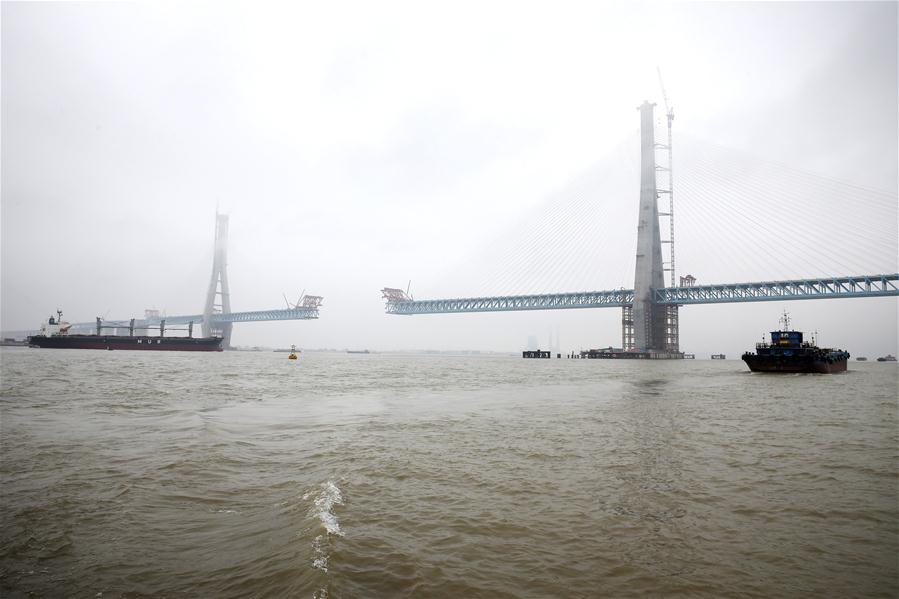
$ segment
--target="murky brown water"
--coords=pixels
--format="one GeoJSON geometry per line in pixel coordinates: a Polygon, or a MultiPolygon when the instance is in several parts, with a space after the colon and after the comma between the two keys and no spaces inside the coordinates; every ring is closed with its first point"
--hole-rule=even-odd
{"type": "Polygon", "coordinates": [[[898,370],[895,364],[853,363],[845,375],[751,375],[740,360],[639,363],[624,361],[523,360],[519,358],[305,354],[295,364],[279,353],[166,354],[3,348],[2,357],[0,590],[3,596],[397,597],[896,597],[899,592],[898,370]]]}

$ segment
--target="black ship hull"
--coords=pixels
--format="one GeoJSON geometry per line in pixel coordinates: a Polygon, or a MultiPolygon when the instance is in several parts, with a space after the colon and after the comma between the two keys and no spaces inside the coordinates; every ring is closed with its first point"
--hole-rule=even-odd
{"type": "Polygon", "coordinates": [[[166,351],[222,351],[222,338],[216,337],[199,338],[187,337],[165,337],[94,335],[55,335],[53,336],[32,336],[28,338],[28,346],[43,348],[74,349],[125,350],[166,351]]]}
{"type": "Polygon", "coordinates": [[[818,356],[806,355],[793,356],[744,354],[742,358],[752,372],[783,373],[819,373],[823,374],[847,371],[847,358],[826,358],[818,356]]]}
{"type": "Polygon", "coordinates": [[[785,312],[781,320],[785,325],[783,330],[771,332],[771,343],[756,343],[756,353],[746,352],[741,357],[752,372],[779,373],[819,373],[823,374],[843,372],[847,370],[847,363],[850,357],[850,353],[839,349],[818,347],[814,342],[803,341],[803,332],[789,329],[789,317],[785,312]]]}

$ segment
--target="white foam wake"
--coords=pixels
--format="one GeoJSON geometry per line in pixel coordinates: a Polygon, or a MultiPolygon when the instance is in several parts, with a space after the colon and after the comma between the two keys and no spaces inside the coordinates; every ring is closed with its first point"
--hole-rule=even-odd
{"type": "Polygon", "coordinates": [[[315,556],[313,560],[313,567],[324,572],[328,572],[328,556],[322,548],[321,545],[322,535],[318,535],[315,539],[312,544],[315,556]]]}
{"type": "MultiPolygon", "coordinates": [[[[329,534],[343,536],[337,517],[332,511],[334,506],[343,504],[343,498],[340,490],[334,482],[329,481],[322,484],[320,493],[314,499],[315,513],[329,534]]],[[[303,497],[307,498],[309,494],[303,497]]]]}
{"type": "MultiPolygon", "coordinates": [[[[317,517],[321,522],[327,533],[316,536],[312,544],[314,555],[312,566],[324,572],[328,572],[329,558],[327,550],[330,535],[344,536],[336,516],[333,511],[334,506],[343,505],[343,497],[341,491],[333,481],[329,481],[320,485],[320,490],[313,500],[313,506],[310,511],[310,515],[317,517]]],[[[303,500],[308,500],[314,493],[308,492],[303,496],[303,500]]],[[[325,589],[321,590],[326,593],[325,589]]]]}

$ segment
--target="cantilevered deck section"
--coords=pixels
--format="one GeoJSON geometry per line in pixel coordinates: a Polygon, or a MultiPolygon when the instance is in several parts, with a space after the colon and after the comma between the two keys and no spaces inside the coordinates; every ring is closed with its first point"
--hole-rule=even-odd
{"type": "MultiPolygon", "coordinates": [[[[704,304],[862,297],[899,296],[899,273],[889,274],[744,283],[665,288],[655,290],[655,303],[670,305],[704,304]]],[[[613,307],[625,307],[633,304],[634,290],[585,291],[568,293],[424,300],[414,300],[397,288],[384,288],[381,297],[386,300],[386,313],[400,315],[517,311],[613,307]]]]}
{"type": "MultiPolygon", "coordinates": [[[[220,313],[216,313],[211,316],[212,321],[215,325],[240,322],[256,322],[318,319],[322,300],[322,296],[304,296],[296,306],[284,309],[220,313]]],[[[136,319],[133,323],[136,329],[154,328],[159,327],[163,322],[167,325],[190,324],[200,325],[205,317],[201,313],[192,315],[182,315],[136,319]]],[[[118,328],[127,329],[131,325],[131,321],[119,320],[102,320],[103,328],[118,328]]],[[[95,323],[77,323],[72,326],[72,330],[92,330],[96,327],[95,323]]]]}

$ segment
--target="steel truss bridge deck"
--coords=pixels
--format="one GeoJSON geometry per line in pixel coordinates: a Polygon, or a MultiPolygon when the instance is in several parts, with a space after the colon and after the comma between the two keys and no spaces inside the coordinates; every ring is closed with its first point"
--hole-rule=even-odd
{"type": "MultiPolygon", "coordinates": [[[[760,282],[665,288],[655,290],[655,303],[672,305],[725,303],[884,296],[899,296],[899,273],[891,274],[760,282]]],[[[634,290],[621,290],[579,292],[552,294],[426,300],[392,299],[387,301],[386,313],[400,315],[514,311],[611,307],[632,306],[634,290]]]]}
{"type": "MultiPolygon", "coordinates": [[[[316,319],[320,316],[318,308],[297,307],[297,308],[239,312],[233,312],[225,314],[212,314],[212,324],[224,323],[278,321],[289,320],[307,320],[316,319]]],[[[135,327],[158,327],[161,321],[165,320],[166,325],[187,324],[192,322],[198,326],[203,323],[203,314],[176,316],[168,316],[164,318],[135,319],[135,327]]],[[[130,321],[114,320],[104,320],[102,324],[106,327],[129,327],[130,321]]],[[[72,328],[96,328],[96,323],[87,322],[74,324],[72,328]]]]}

